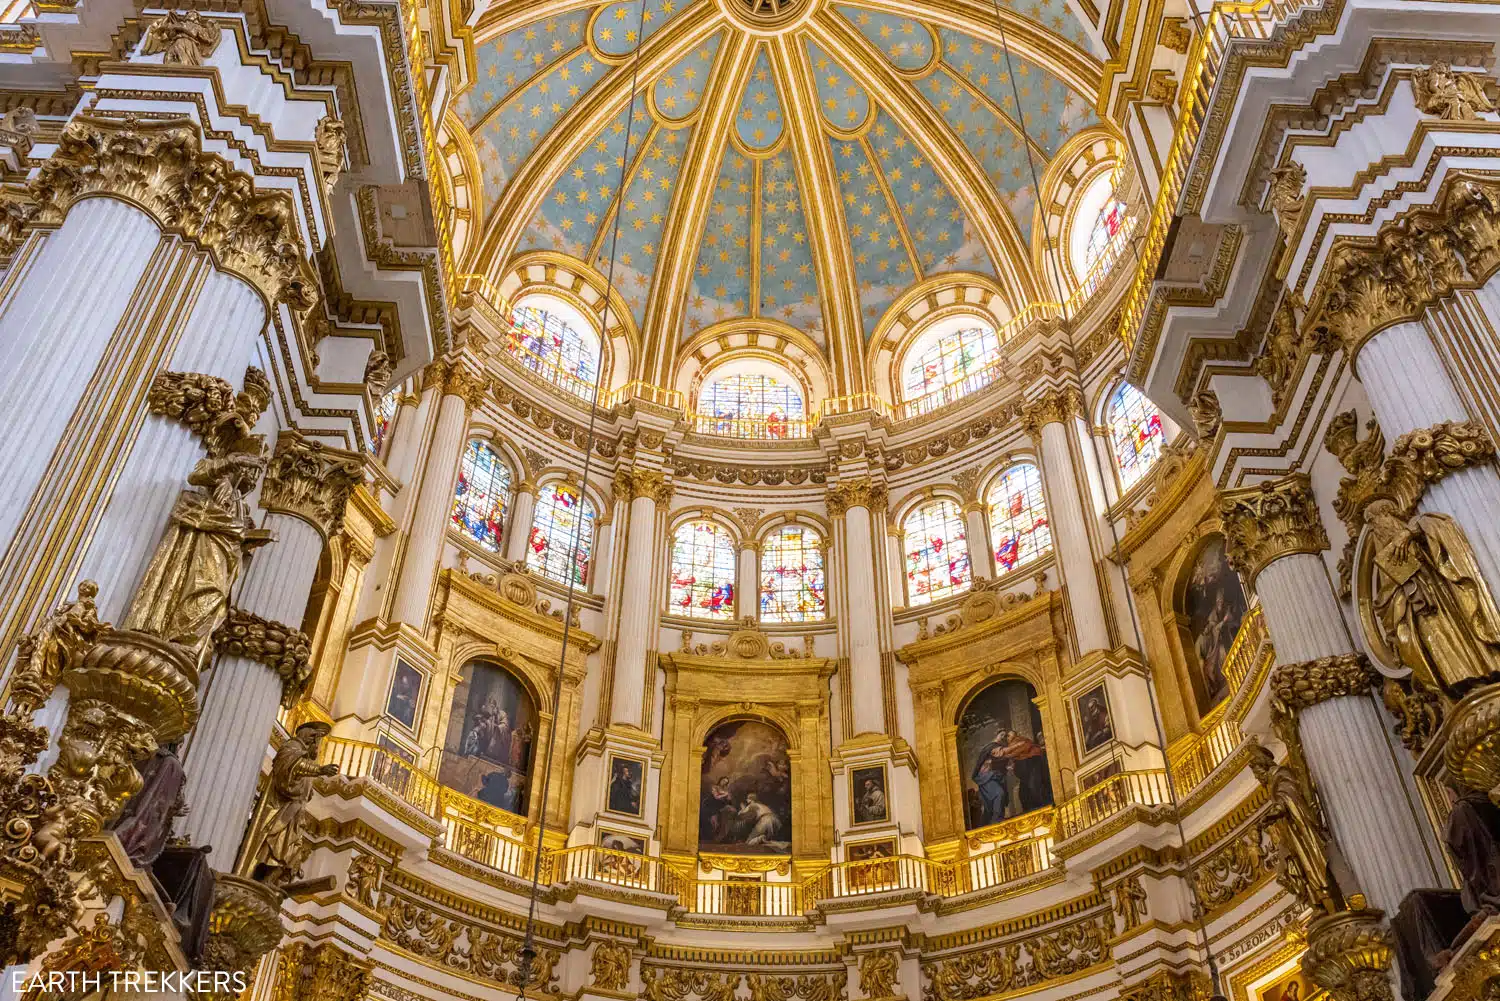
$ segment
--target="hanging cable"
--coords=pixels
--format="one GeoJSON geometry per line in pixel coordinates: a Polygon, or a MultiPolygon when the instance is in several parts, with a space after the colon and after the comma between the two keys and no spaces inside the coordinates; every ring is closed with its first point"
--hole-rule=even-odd
{"type": "MultiPolygon", "coordinates": [[[[1181,816],[1180,803],[1169,762],[1165,760],[1167,744],[1164,724],[1157,699],[1154,672],[1144,658],[1145,649],[1138,611],[1133,596],[1127,586],[1126,601],[1137,651],[1141,651],[1146,673],[1146,687],[1159,746],[1162,752],[1168,797],[1173,810],[1174,823],[1182,850],[1198,934],[1208,968],[1216,1001],[1223,998],[1220,973],[1204,921],[1206,913],[1197,885],[1195,864],[1188,850],[1188,842],[1181,816]]],[[[1055,284],[1060,284],[1062,272],[1057,249],[1047,229],[1040,188],[1010,51],[998,0],[993,0],[998,30],[1013,98],[1016,105],[1016,119],[1026,151],[1036,205],[1036,216],[1042,224],[1045,253],[1050,259],[1055,284]]],[[[1115,520],[1106,514],[1105,521],[1109,528],[1115,555],[1120,553],[1120,539],[1115,520]]],[[[1088,448],[1094,468],[1101,484],[1105,481],[1103,467],[1096,448],[1088,448]]],[[[1071,331],[1071,317],[1064,316],[1063,320],[1071,331]]],[[[1067,301],[1059,289],[1059,304],[1067,301]]],[[[1140,253],[1131,244],[1138,261],[1140,253]]],[[[1112,736],[1117,748],[1120,741],[1112,736]]]]}
{"type": "MultiPolygon", "coordinates": [[[[580,509],[570,542],[568,584],[563,612],[561,646],[552,692],[553,722],[546,747],[527,913],[519,968],[520,1000],[526,999],[536,953],[535,942],[536,913],[547,826],[547,806],[559,726],[557,710],[561,697],[563,679],[574,612],[582,530],[585,521],[583,501],[580,497],[580,509]]],[[[632,135],[639,80],[640,51],[644,36],[646,0],[639,0],[640,6],[634,46],[631,56],[630,89],[619,174],[601,323],[601,342],[607,337],[615,287],[615,269],[632,135]]],[[[586,490],[592,466],[603,365],[596,365],[589,406],[589,415],[584,442],[584,458],[581,476],[581,489],[586,490]]]]}

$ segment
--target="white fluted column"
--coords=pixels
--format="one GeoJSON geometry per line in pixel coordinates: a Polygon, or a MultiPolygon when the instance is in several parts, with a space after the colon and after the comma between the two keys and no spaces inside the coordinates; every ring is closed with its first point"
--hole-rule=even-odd
{"type": "Polygon", "coordinates": [[[523,481],[517,485],[512,502],[513,508],[508,529],[509,533],[505,546],[505,558],[512,561],[525,561],[529,537],[533,522],[537,496],[537,485],[529,481],[523,481]]]}
{"type": "Polygon", "coordinates": [[[886,729],[884,687],[882,678],[876,569],[871,506],[885,503],[885,487],[864,480],[838,484],[828,492],[829,515],[843,520],[843,529],[845,609],[848,621],[844,629],[848,653],[853,734],[884,733],[886,729]]]}
{"type": "Polygon", "coordinates": [[[1049,521],[1080,654],[1110,648],[1108,625],[1083,503],[1084,485],[1078,478],[1069,439],[1078,437],[1073,428],[1082,412],[1082,397],[1074,390],[1058,390],[1026,405],[1022,423],[1039,447],[1049,521]]]}
{"type": "Polygon", "coordinates": [[[1305,475],[1274,481],[1271,488],[1253,487],[1226,494],[1221,504],[1232,561],[1257,592],[1276,653],[1278,682],[1319,680],[1317,685],[1299,684],[1294,690],[1318,693],[1315,700],[1296,705],[1299,736],[1332,833],[1371,904],[1392,915],[1409,890],[1445,884],[1395,758],[1381,713],[1370,692],[1375,673],[1354,649],[1320,552],[1329,546],[1305,475]]]}
{"type": "Polygon", "coordinates": [[[995,576],[994,569],[994,555],[990,545],[988,529],[985,517],[985,504],[975,501],[965,505],[963,511],[972,573],[975,579],[991,579],[995,576]]]}
{"type": "MultiPolygon", "coordinates": [[[[1390,450],[1402,435],[1448,422],[1470,421],[1468,410],[1445,370],[1441,357],[1422,322],[1397,323],[1380,331],[1358,348],[1355,365],[1390,450]]],[[[1500,590],[1500,475],[1491,462],[1455,470],[1429,485],[1417,508],[1423,513],[1443,513],[1452,517],[1465,532],[1491,588],[1500,590]]]]}
{"type": "Polygon", "coordinates": [[[429,368],[429,378],[441,385],[437,417],[423,472],[405,485],[411,493],[407,503],[414,505],[409,534],[397,585],[392,617],[425,632],[442,547],[453,506],[453,492],[471,410],[481,403],[485,383],[465,365],[457,362],[440,362],[429,368]]]}
{"type": "MultiPolygon", "coordinates": [[[[216,867],[227,872],[233,865],[254,800],[256,786],[269,735],[285,690],[285,681],[274,669],[251,655],[220,655],[201,693],[201,715],[183,759],[187,780],[185,796],[191,811],[180,827],[194,844],[214,846],[216,867]]],[[[275,542],[254,555],[235,599],[236,611],[295,630],[300,626],[326,539],[341,530],[344,505],[362,475],[362,459],[350,453],[324,448],[290,433],[281,436],[262,490],[262,506],[268,510],[263,525],[274,533],[275,542]]]]}
{"type": "Polygon", "coordinates": [[[903,543],[903,534],[898,526],[887,524],[886,535],[888,581],[890,604],[894,607],[905,605],[905,555],[902,549],[903,543]]]}
{"type": "Polygon", "coordinates": [[[741,617],[759,617],[759,543],[755,540],[742,540],[737,555],[737,614],[741,617]]]}
{"type": "Polygon", "coordinates": [[[647,655],[652,646],[652,600],[657,591],[654,577],[658,506],[667,504],[671,491],[662,472],[637,469],[628,473],[630,502],[628,510],[619,623],[615,646],[611,694],[611,723],[639,727],[643,724],[647,655]]]}

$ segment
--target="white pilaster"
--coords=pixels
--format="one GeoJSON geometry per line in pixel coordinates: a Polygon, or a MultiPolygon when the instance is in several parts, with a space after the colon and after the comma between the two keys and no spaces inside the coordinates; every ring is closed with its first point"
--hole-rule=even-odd
{"type": "Polygon", "coordinates": [[[512,561],[524,561],[527,551],[527,545],[534,517],[537,495],[537,487],[529,482],[523,482],[517,486],[512,503],[513,507],[505,547],[505,558],[512,561]]]}
{"type": "Polygon", "coordinates": [[[405,489],[412,491],[409,503],[414,506],[407,546],[402,563],[392,613],[393,620],[404,622],[421,631],[425,630],[442,547],[453,505],[453,491],[468,425],[468,405],[455,386],[450,384],[442,389],[431,444],[421,476],[412,476],[405,489]]]}
{"type": "Polygon", "coordinates": [[[747,616],[758,617],[759,601],[759,546],[754,540],[746,540],[741,543],[738,553],[736,590],[737,594],[737,613],[742,618],[747,616]]]}
{"type": "Polygon", "coordinates": [[[972,573],[975,579],[991,579],[995,576],[994,569],[994,555],[990,543],[984,505],[978,501],[965,505],[964,512],[967,539],[972,573]]]}
{"type": "Polygon", "coordinates": [[[885,729],[884,704],[877,611],[876,578],[870,510],[862,504],[851,503],[845,513],[846,572],[844,581],[847,592],[849,660],[853,733],[883,733],[885,729]]]}
{"type": "Polygon", "coordinates": [[[1077,479],[1068,442],[1068,428],[1062,421],[1052,421],[1042,425],[1040,439],[1043,475],[1047,490],[1047,508],[1059,564],[1062,571],[1080,654],[1110,647],[1107,624],[1082,501],[1082,486],[1077,479]]]}
{"type": "Polygon", "coordinates": [[[638,727],[642,726],[646,677],[646,655],[651,646],[650,626],[651,612],[650,604],[656,592],[653,576],[657,513],[656,500],[647,492],[640,492],[633,497],[629,505],[618,637],[616,642],[611,699],[611,722],[638,727]]]}

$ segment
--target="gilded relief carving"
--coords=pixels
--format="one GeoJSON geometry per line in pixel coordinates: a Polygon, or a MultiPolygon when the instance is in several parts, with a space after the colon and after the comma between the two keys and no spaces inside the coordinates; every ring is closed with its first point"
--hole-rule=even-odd
{"type": "Polygon", "coordinates": [[[364,479],[364,463],[360,456],[307,439],[295,432],[286,432],[279,437],[275,451],[266,468],[265,481],[261,496],[261,506],[267,510],[299,517],[316,528],[325,539],[335,537],[342,531],[345,507],[352,492],[364,479]]]}
{"type": "Polygon", "coordinates": [[[523,975],[523,937],[504,931],[493,931],[445,917],[408,900],[396,898],[390,901],[388,914],[381,932],[382,937],[418,956],[470,975],[515,987],[526,981],[528,990],[547,995],[560,994],[556,968],[562,956],[555,947],[537,943],[529,978],[523,975]]]}
{"type": "Polygon", "coordinates": [[[1219,512],[1224,524],[1230,563],[1251,584],[1263,569],[1274,560],[1295,553],[1317,553],[1329,547],[1307,474],[1295,474],[1276,480],[1265,480],[1254,486],[1223,493],[1219,503],[1219,512]]]}
{"type": "Polygon", "coordinates": [[[248,367],[244,376],[244,389],[237,394],[225,380],[199,373],[162,372],[155,377],[148,392],[147,403],[149,412],[179,421],[201,439],[210,455],[222,456],[234,451],[253,451],[247,444],[257,423],[268,407],[272,394],[269,380],[259,368],[248,367]]]}
{"type": "Polygon", "coordinates": [[[1067,976],[1109,960],[1110,952],[1107,943],[1113,934],[1113,917],[1105,912],[1020,941],[922,963],[922,973],[927,982],[923,992],[923,1001],[966,1001],[1040,985],[1051,979],[1067,976]]]}
{"type": "Polygon", "coordinates": [[[310,662],[311,644],[309,638],[301,631],[239,609],[230,609],[226,621],[215,631],[215,643],[220,650],[229,655],[249,658],[265,665],[281,677],[283,688],[282,705],[287,708],[295,704],[305,690],[311,674],[310,662]]]}
{"type": "Polygon", "coordinates": [[[1267,846],[1267,863],[1273,867],[1282,886],[1307,907],[1329,914],[1342,910],[1344,899],[1343,887],[1352,887],[1352,881],[1338,856],[1310,783],[1300,769],[1277,763],[1269,750],[1252,742],[1250,763],[1257,780],[1270,796],[1270,805],[1260,818],[1259,829],[1267,846]],[[1336,879],[1335,868],[1343,875],[1336,879]]]}
{"type": "Polygon", "coordinates": [[[900,964],[900,957],[897,951],[890,949],[868,951],[861,956],[858,963],[859,989],[866,999],[881,999],[897,996],[897,981],[900,964]]]}
{"type": "Polygon", "coordinates": [[[741,973],[670,966],[643,965],[641,971],[643,986],[642,996],[648,1001],[733,1001],[742,979],[741,973]]]}
{"type": "Polygon", "coordinates": [[[1411,79],[1417,106],[1424,112],[1445,120],[1470,121],[1478,119],[1480,114],[1495,111],[1495,105],[1486,92],[1488,80],[1481,72],[1455,72],[1447,62],[1438,62],[1417,71],[1411,79]]]}

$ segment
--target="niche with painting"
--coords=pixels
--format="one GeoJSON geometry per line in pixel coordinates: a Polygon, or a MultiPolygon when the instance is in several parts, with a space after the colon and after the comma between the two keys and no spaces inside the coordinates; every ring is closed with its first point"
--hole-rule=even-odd
{"type": "Polygon", "coordinates": [[[531,766],[539,723],[534,701],[520,679],[498,665],[483,661],[472,661],[463,667],[460,682],[456,688],[438,776],[440,783],[503,810],[525,817],[529,802],[531,766]]]}
{"type": "Polygon", "coordinates": [[[1214,533],[1205,539],[1183,573],[1176,594],[1176,616],[1199,715],[1206,715],[1231,693],[1226,671],[1229,653],[1248,608],[1248,602],[1238,575],[1229,564],[1224,537],[1214,533]]]}

